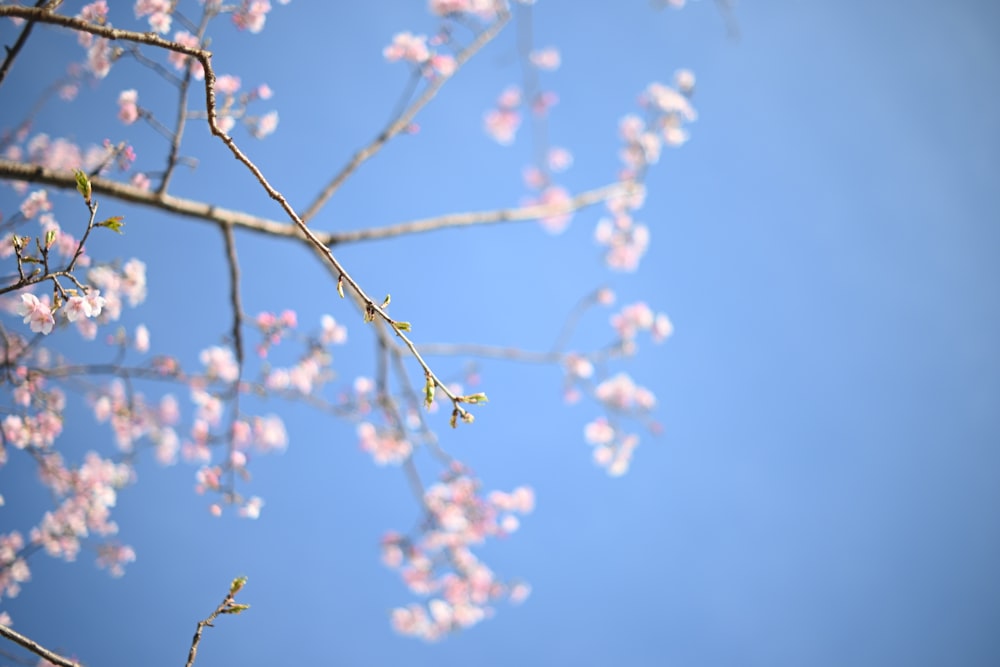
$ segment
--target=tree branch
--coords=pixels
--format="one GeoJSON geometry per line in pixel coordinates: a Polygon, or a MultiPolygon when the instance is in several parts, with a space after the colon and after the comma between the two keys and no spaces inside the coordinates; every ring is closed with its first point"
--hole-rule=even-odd
{"type": "Polygon", "coordinates": [[[631,182],[611,184],[580,193],[564,204],[544,205],[532,205],[514,208],[449,214],[391,225],[351,231],[331,232],[324,235],[330,245],[370,240],[382,240],[410,234],[423,233],[451,228],[535,220],[573,212],[614,198],[632,195],[636,185],[631,182]]]}
{"type": "Polygon", "coordinates": [[[30,651],[50,662],[61,667],[82,667],[79,663],[72,661],[57,654],[47,649],[30,639],[16,632],[7,626],[0,624],[0,635],[30,651]]]}

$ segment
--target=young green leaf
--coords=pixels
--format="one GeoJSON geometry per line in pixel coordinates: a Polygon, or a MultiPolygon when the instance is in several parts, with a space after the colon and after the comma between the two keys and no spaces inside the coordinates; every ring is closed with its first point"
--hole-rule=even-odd
{"type": "Polygon", "coordinates": [[[92,192],[92,186],[85,172],[79,170],[75,170],[74,173],[77,189],[83,197],[85,201],[89,206],[91,202],[92,192]]]}
{"type": "Polygon", "coordinates": [[[232,604],[222,610],[221,613],[226,614],[238,614],[244,611],[251,606],[248,604],[232,604]]]}
{"type": "Polygon", "coordinates": [[[424,390],[424,399],[425,407],[430,408],[434,400],[436,384],[428,373],[427,375],[424,390]]]}
{"type": "Polygon", "coordinates": [[[246,576],[241,576],[233,580],[230,589],[230,594],[234,595],[242,589],[248,580],[246,576]]]}
{"type": "Polygon", "coordinates": [[[96,226],[109,228],[117,233],[122,234],[122,228],[124,225],[123,216],[114,216],[96,224],[96,226]]]}

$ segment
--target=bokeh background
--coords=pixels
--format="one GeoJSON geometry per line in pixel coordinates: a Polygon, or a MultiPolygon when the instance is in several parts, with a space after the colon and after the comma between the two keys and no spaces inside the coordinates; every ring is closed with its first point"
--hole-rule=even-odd
{"type": "MultiPolygon", "coordinates": [[[[491,395],[473,427],[441,431],[444,446],[475,469],[489,489],[533,485],[539,505],[510,539],[490,543],[480,555],[499,575],[524,577],[534,588],[528,602],[433,646],[393,634],[387,612],[413,598],[378,559],[382,532],[411,528],[418,511],[399,469],[377,467],[358,447],[353,427],[297,405],[272,404],[286,418],[291,442],[284,455],[254,461],[252,492],[267,500],[259,521],[210,516],[189,464],[162,469],[148,455],[137,463],[138,483],[122,492],[113,516],[139,557],[119,580],[95,570],[86,551],[74,565],[33,556],[31,582],[5,606],[20,632],[93,665],[182,665],[196,622],[216,606],[234,575],[248,574],[247,614],[222,619],[204,636],[197,664],[464,665],[996,665],[1000,660],[1000,299],[1000,125],[1000,10],[993,2],[744,2],[735,9],[738,38],[711,1],[659,12],[645,1],[541,0],[532,11],[537,44],[558,46],[564,66],[542,78],[561,98],[551,115],[550,138],[576,157],[561,183],[575,192],[612,181],[617,167],[617,123],[647,84],[686,66],[698,76],[691,142],[664,155],[649,177],[649,199],[638,217],[652,228],[652,245],[636,275],[605,270],[592,234],[601,210],[582,211],[561,237],[526,222],[345,247],[338,255],[372,294],[392,293],[394,315],[412,321],[419,342],[480,342],[545,350],[576,300],[602,284],[615,289],[619,305],[642,299],[670,315],[677,332],[661,347],[640,340],[640,355],[620,368],[657,394],[662,436],[644,436],[629,474],[614,480],[592,463],[581,429],[600,412],[589,402],[563,407],[558,368],[483,362],[481,388],[491,395]]],[[[424,2],[312,3],[296,1],[273,10],[261,35],[238,34],[222,21],[214,36],[216,70],[273,87],[280,127],[262,143],[235,134],[278,188],[298,207],[384,124],[407,80],[405,65],[385,63],[380,52],[397,31],[434,32],[424,2]]],[[[313,225],[328,230],[373,226],[444,213],[516,205],[525,194],[520,175],[533,150],[527,136],[500,148],[483,133],[482,116],[505,85],[521,80],[511,29],[457,75],[419,118],[420,133],[399,138],[356,174],[313,225]]],[[[221,236],[211,227],[104,200],[101,211],[126,213],[126,236],[99,240],[103,256],[140,256],[148,265],[150,298],[124,322],[149,326],[154,347],[195,365],[198,351],[222,340],[230,328],[221,236]]],[[[350,341],[333,363],[344,386],[373,370],[373,338],[307,252],[243,233],[239,237],[246,311],[295,309],[306,328],[327,311],[348,326],[350,341]]],[[[133,63],[123,63],[97,88],[41,111],[36,128],[85,143],[127,137],[137,145],[140,169],[161,165],[162,141],[149,127],[124,128],[115,120],[117,92],[137,87],[141,103],[173,120],[170,90],[133,63]]],[[[192,125],[190,151],[201,163],[177,177],[175,193],[277,218],[281,213],[223,148],[192,125]]],[[[20,121],[41,89],[82,53],[67,33],[39,28],[0,90],[3,126],[20,121]]],[[[28,461],[15,456],[0,472],[0,532],[29,529],[49,505],[28,461]]],[[[77,400],[60,443],[69,459],[91,449],[113,453],[110,435],[77,400]]],[[[586,317],[574,341],[581,348],[609,342],[608,310],[586,317]]],[[[112,356],[103,343],[81,344],[64,332],[52,345],[95,360],[112,356]]],[[[122,2],[111,16],[120,27],[139,26],[122,2]]],[[[13,212],[19,200],[4,187],[0,208],[13,212]]],[[[4,21],[0,41],[10,45],[17,31],[4,21]]],[[[461,360],[439,360],[446,372],[459,373],[461,360]]]]}

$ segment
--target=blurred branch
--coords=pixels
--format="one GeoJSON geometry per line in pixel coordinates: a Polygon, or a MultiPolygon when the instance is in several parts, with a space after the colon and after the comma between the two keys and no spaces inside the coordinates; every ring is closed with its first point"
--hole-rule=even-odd
{"type": "Polygon", "coordinates": [[[614,198],[631,194],[635,185],[631,183],[614,183],[578,194],[565,204],[547,205],[532,205],[521,207],[475,212],[455,213],[380,227],[340,232],[333,232],[323,235],[330,245],[368,240],[378,240],[392,238],[409,234],[422,233],[449,228],[535,220],[568,213],[600,203],[614,198]]]}

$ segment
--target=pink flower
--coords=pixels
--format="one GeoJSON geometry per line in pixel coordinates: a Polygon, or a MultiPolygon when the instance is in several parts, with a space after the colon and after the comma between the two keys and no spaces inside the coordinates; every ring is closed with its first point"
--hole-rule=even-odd
{"type": "Polygon", "coordinates": [[[77,16],[83,20],[92,23],[105,24],[108,11],[108,7],[105,0],[99,0],[85,5],[77,16]]]}
{"type": "Polygon", "coordinates": [[[52,205],[48,199],[46,190],[35,190],[21,203],[20,210],[23,216],[27,219],[31,219],[41,212],[51,211],[52,205]]]}
{"type": "MultiPolygon", "coordinates": [[[[168,62],[172,64],[175,69],[180,70],[184,70],[188,66],[188,62],[191,61],[190,67],[193,78],[201,81],[204,77],[204,70],[201,63],[182,53],[174,51],[170,51],[167,57],[168,62]]],[[[200,43],[197,37],[186,31],[180,31],[174,34],[174,40],[180,44],[192,48],[200,48],[200,43]]]]}
{"type": "Polygon", "coordinates": [[[239,89],[241,85],[241,81],[239,77],[231,75],[222,75],[217,78],[215,88],[217,92],[227,95],[234,95],[239,89]]]}
{"type": "Polygon", "coordinates": [[[70,322],[74,322],[81,318],[92,318],[100,315],[105,302],[104,298],[100,296],[100,291],[96,289],[91,289],[83,296],[74,296],[69,299],[66,306],[66,317],[70,322]]]}
{"type": "Polygon", "coordinates": [[[644,98],[648,105],[660,112],[679,115],[686,121],[696,121],[697,115],[686,96],[665,85],[655,82],[650,84],[645,91],[644,98]]]}
{"type": "Polygon", "coordinates": [[[573,159],[572,154],[566,149],[558,147],[554,147],[549,150],[547,157],[548,165],[551,170],[555,172],[559,172],[564,171],[572,165],[573,159]]]}
{"type": "Polygon", "coordinates": [[[232,20],[234,25],[240,30],[247,30],[252,33],[258,33],[262,30],[266,20],[266,15],[271,9],[270,3],[266,0],[243,0],[243,4],[238,10],[233,13],[232,20]]]}
{"type": "Polygon", "coordinates": [[[239,367],[230,348],[214,346],[200,352],[200,362],[206,366],[205,374],[211,380],[219,380],[226,383],[235,382],[239,376],[239,367]]]}
{"type": "Polygon", "coordinates": [[[565,230],[572,218],[573,213],[569,208],[572,202],[571,196],[564,188],[557,186],[548,186],[541,194],[535,204],[552,208],[557,210],[562,209],[566,212],[552,213],[540,219],[540,223],[549,233],[558,234],[565,230]]]}
{"type": "Polygon", "coordinates": [[[430,52],[427,46],[427,40],[425,35],[415,35],[409,32],[402,32],[395,35],[391,44],[383,49],[383,55],[389,63],[402,60],[416,64],[420,64],[430,59],[430,52]]]}
{"type": "Polygon", "coordinates": [[[49,306],[41,301],[34,294],[21,294],[21,303],[17,309],[17,313],[24,317],[24,323],[28,323],[32,331],[47,334],[51,332],[55,322],[49,306]]]}
{"type": "Polygon", "coordinates": [[[603,416],[589,423],[585,426],[584,433],[585,440],[590,444],[597,445],[607,445],[613,442],[615,435],[615,430],[603,416]]]}
{"type": "Polygon", "coordinates": [[[170,14],[166,12],[156,12],[150,16],[149,21],[150,28],[155,32],[161,34],[167,34],[171,28],[172,22],[172,18],[170,14]]]}
{"type": "Polygon", "coordinates": [[[278,113],[274,110],[257,119],[248,121],[248,127],[251,135],[258,139],[262,139],[274,132],[278,124],[278,113]]]}
{"type": "Polygon", "coordinates": [[[151,183],[148,177],[145,173],[135,173],[132,177],[130,181],[133,186],[144,191],[149,191],[151,183]]]}
{"type": "Polygon", "coordinates": [[[561,58],[558,49],[551,47],[546,48],[534,51],[529,55],[530,62],[537,68],[543,70],[553,70],[558,69],[561,63],[561,58]]]}
{"type": "Polygon", "coordinates": [[[136,327],[134,334],[134,344],[137,351],[141,353],[144,353],[148,352],[150,343],[150,337],[148,329],[145,325],[141,324],[136,327]]]}
{"type": "Polygon", "coordinates": [[[674,77],[675,85],[680,92],[686,96],[690,96],[694,89],[695,85],[695,75],[689,69],[681,69],[676,71],[674,77]]]}
{"type": "Polygon", "coordinates": [[[98,554],[97,565],[101,568],[107,568],[113,577],[121,577],[124,573],[124,565],[135,561],[136,557],[134,550],[129,546],[116,543],[109,543],[98,547],[98,554]]]}
{"type": "Polygon", "coordinates": [[[502,145],[507,145],[512,144],[521,121],[520,115],[517,111],[502,109],[495,109],[488,112],[484,118],[484,127],[487,133],[498,143],[502,145]]]}
{"type": "Polygon", "coordinates": [[[357,431],[361,448],[372,455],[376,463],[381,466],[389,464],[397,465],[402,463],[412,452],[412,446],[407,439],[399,437],[392,431],[380,432],[374,425],[364,422],[358,425],[357,431]]]}
{"type": "Polygon", "coordinates": [[[521,103],[521,93],[519,88],[515,86],[510,86],[501,93],[498,99],[496,108],[488,112],[484,118],[484,126],[487,132],[494,140],[503,145],[512,143],[522,118],[517,110],[521,103]]]}
{"type": "Polygon", "coordinates": [[[337,323],[335,319],[329,315],[324,315],[321,319],[321,327],[320,342],[325,345],[346,343],[347,338],[347,331],[345,326],[337,323]]]}
{"type": "Polygon", "coordinates": [[[96,78],[100,79],[105,78],[110,71],[112,62],[111,60],[112,52],[108,40],[104,38],[97,38],[88,49],[87,54],[86,66],[96,78]]]}
{"type": "Polygon", "coordinates": [[[244,518],[255,519],[259,518],[261,508],[264,503],[262,499],[256,496],[252,496],[238,511],[239,515],[244,518]]]}
{"type": "Polygon", "coordinates": [[[673,332],[673,326],[668,317],[665,314],[661,313],[657,315],[652,327],[652,333],[654,341],[661,342],[670,336],[673,332]]]}
{"type": "Polygon", "coordinates": [[[457,67],[457,63],[453,56],[445,54],[435,54],[430,58],[429,63],[432,71],[443,77],[450,77],[455,71],[457,67]]]}

